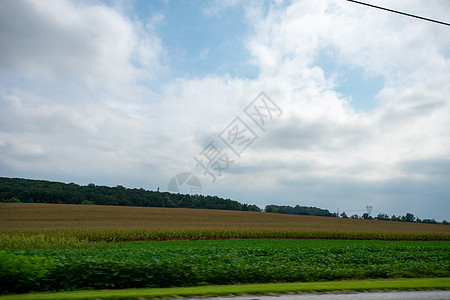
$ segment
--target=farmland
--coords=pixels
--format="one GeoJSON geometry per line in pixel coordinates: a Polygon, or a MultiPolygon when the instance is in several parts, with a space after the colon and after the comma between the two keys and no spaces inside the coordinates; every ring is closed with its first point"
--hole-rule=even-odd
{"type": "Polygon", "coordinates": [[[19,204],[0,204],[0,259],[0,291],[4,293],[16,292],[91,289],[196,286],[203,285],[284,282],[306,282],[355,279],[450,277],[450,237],[449,226],[441,225],[360,220],[247,212],[189,209],[68,205],[56,204],[19,204]]]}
{"type": "Polygon", "coordinates": [[[2,203],[0,207],[0,231],[11,230],[162,230],[244,230],[257,231],[266,230],[289,231],[313,231],[356,232],[407,233],[425,233],[450,234],[450,226],[431,224],[412,223],[319,217],[314,216],[286,215],[267,213],[197,209],[104,206],[49,204],[10,204],[2,203]]]}
{"type": "Polygon", "coordinates": [[[105,249],[55,249],[21,250],[0,252],[3,268],[1,268],[3,288],[12,291],[86,289],[158,287],[187,286],[220,284],[339,280],[348,279],[428,277],[445,277],[450,275],[450,242],[367,241],[305,240],[259,240],[184,241],[114,243],[105,249]]]}

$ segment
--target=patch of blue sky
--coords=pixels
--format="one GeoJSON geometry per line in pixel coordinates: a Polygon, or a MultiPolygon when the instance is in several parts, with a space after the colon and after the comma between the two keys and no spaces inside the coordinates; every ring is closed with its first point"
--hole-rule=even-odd
{"type": "Polygon", "coordinates": [[[209,2],[193,1],[136,1],[134,5],[135,15],[141,19],[150,19],[152,15],[160,14],[164,16],[163,20],[156,25],[156,31],[161,41],[167,56],[167,60],[173,77],[201,77],[209,75],[228,75],[233,77],[256,78],[258,74],[258,69],[250,63],[251,59],[250,53],[245,47],[245,42],[248,32],[248,27],[245,21],[244,11],[236,7],[227,8],[225,12],[216,14],[205,14],[204,10],[209,2]]]}
{"type": "Polygon", "coordinates": [[[374,76],[367,73],[364,68],[351,65],[345,65],[339,61],[333,53],[328,49],[320,52],[315,61],[315,64],[323,69],[326,77],[329,78],[333,78],[335,85],[334,90],[343,97],[350,100],[349,103],[356,111],[372,111],[378,104],[377,95],[384,85],[384,78],[380,76],[374,76]]]}
{"type": "Polygon", "coordinates": [[[446,59],[450,59],[450,43],[449,46],[448,44],[444,50],[444,56],[446,59]]]}

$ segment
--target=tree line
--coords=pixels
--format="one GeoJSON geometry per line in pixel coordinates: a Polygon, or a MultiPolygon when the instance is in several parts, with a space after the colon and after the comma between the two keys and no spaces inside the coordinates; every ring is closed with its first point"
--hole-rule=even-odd
{"type": "Polygon", "coordinates": [[[296,205],[295,207],[287,206],[271,205],[267,205],[264,210],[265,212],[272,213],[290,214],[299,215],[307,215],[320,216],[331,217],[336,216],[328,210],[315,207],[311,207],[303,206],[296,205]]]}
{"type": "Polygon", "coordinates": [[[0,202],[45,203],[68,204],[131,206],[154,207],[191,208],[248,211],[261,211],[259,207],[255,205],[243,204],[233,200],[220,198],[215,196],[194,195],[144,190],[145,189],[127,188],[119,185],[115,187],[102,186],[98,186],[92,183],[84,186],[73,183],[68,184],[64,183],[41,180],[36,180],[0,177],[0,202]]]}
{"type": "MultiPolygon", "coordinates": [[[[450,223],[445,220],[441,222],[439,222],[434,219],[421,219],[417,217],[416,217],[411,213],[407,213],[403,216],[398,216],[392,215],[390,218],[387,214],[381,213],[374,217],[371,216],[367,213],[365,213],[360,216],[356,214],[351,215],[350,218],[355,219],[378,220],[386,221],[409,222],[423,223],[432,224],[439,224],[450,225],[450,223]]],[[[340,217],[344,218],[348,218],[344,211],[340,216],[340,217]]]]}
{"type": "Polygon", "coordinates": [[[299,215],[309,215],[316,216],[335,217],[356,219],[375,220],[389,221],[408,222],[424,223],[433,224],[439,224],[450,225],[450,223],[445,220],[439,222],[434,219],[421,219],[415,216],[411,213],[407,213],[403,216],[394,216],[390,217],[386,214],[380,213],[375,217],[372,217],[369,213],[365,213],[360,216],[356,214],[351,215],[349,218],[345,212],[343,212],[340,214],[336,213],[332,213],[328,210],[315,207],[311,207],[303,206],[296,205],[295,207],[289,206],[267,205],[264,210],[265,212],[272,213],[290,214],[299,215]]]}

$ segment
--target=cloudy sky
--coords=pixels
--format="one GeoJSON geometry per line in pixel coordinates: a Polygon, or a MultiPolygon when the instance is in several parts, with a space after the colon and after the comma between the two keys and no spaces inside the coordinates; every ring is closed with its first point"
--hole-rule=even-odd
{"type": "MultiPolygon", "coordinates": [[[[203,193],[255,204],[305,205],[362,214],[367,205],[372,205],[375,213],[402,214],[410,212],[422,218],[450,219],[450,27],[419,20],[339,0],[270,1],[67,1],[1,0],[0,5],[0,176],[50,180],[88,184],[167,190],[170,179],[183,171],[193,174],[201,181],[203,193]]],[[[450,23],[450,2],[445,0],[370,1],[375,4],[450,23]]]]}

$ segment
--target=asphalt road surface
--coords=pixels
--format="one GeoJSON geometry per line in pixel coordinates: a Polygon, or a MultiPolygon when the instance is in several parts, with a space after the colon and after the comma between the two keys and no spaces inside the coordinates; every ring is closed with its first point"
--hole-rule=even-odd
{"type": "Polygon", "coordinates": [[[305,300],[352,300],[356,299],[373,300],[386,300],[390,299],[397,300],[437,300],[450,300],[450,291],[405,291],[403,292],[375,292],[359,293],[337,294],[305,294],[289,295],[267,296],[256,296],[234,297],[217,297],[206,299],[207,300],[278,300],[298,300],[296,299],[305,300]]]}

